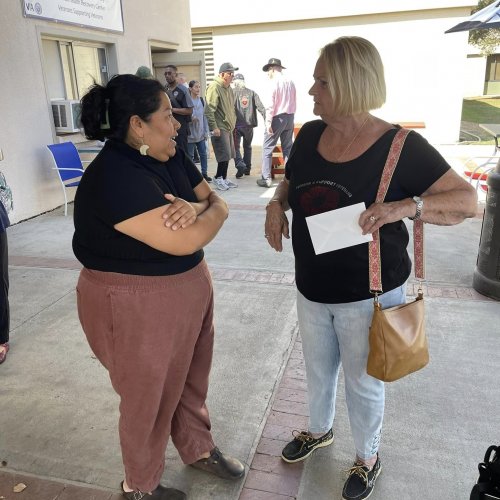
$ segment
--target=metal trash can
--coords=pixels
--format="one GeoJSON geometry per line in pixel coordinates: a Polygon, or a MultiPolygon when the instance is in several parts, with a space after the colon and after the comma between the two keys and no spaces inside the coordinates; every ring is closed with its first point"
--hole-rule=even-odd
{"type": "Polygon", "coordinates": [[[490,172],[487,179],[488,193],[487,192],[486,204],[481,233],[479,249],[476,267],[473,276],[473,288],[480,293],[493,299],[500,300],[500,160],[494,171],[490,172]]]}

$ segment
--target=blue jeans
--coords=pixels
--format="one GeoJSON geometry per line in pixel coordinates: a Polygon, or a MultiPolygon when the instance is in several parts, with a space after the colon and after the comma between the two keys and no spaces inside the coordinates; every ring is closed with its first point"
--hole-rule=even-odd
{"type": "Polygon", "coordinates": [[[201,167],[201,171],[203,175],[207,175],[208,162],[207,161],[207,147],[206,142],[207,141],[203,140],[195,143],[188,143],[188,153],[194,162],[194,150],[195,146],[196,146],[200,160],[201,167]]]}
{"type": "Polygon", "coordinates": [[[284,113],[273,117],[271,125],[273,131],[272,135],[268,133],[267,128],[264,135],[263,150],[262,173],[262,179],[271,179],[272,157],[273,151],[279,139],[282,148],[282,152],[285,163],[288,158],[293,144],[294,120],[294,114],[288,114],[284,113]]]}
{"type": "MultiPolygon", "coordinates": [[[[378,452],[384,411],[385,398],[384,383],[368,375],[366,369],[369,348],[368,335],[373,313],[373,299],[341,304],[324,304],[310,301],[297,291],[297,307],[300,333],[306,367],[310,416],[309,421],[309,431],[313,433],[325,433],[333,426],[338,376],[341,364],[344,371],[346,400],[350,424],[357,455],[361,459],[370,459],[378,452]]],[[[378,296],[383,308],[395,306],[405,302],[406,284],[378,296]]]]}

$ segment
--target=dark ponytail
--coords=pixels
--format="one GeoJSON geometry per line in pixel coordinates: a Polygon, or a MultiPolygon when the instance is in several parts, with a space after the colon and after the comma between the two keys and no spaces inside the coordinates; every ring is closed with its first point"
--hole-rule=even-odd
{"type": "Polygon", "coordinates": [[[107,138],[112,138],[123,142],[127,135],[131,116],[137,115],[146,122],[150,120],[150,115],[159,109],[161,100],[161,93],[165,90],[159,81],[140,78],[133,75],[126,74],[113,76],[105,87],[98,84],[93,84],[81,100],[82,107],[81,120],[87,139],[102,141],[107,138]]]}

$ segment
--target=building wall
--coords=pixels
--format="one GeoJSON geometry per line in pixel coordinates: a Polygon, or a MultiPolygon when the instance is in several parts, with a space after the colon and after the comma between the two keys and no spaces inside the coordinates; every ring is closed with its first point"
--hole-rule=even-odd
{"type": "Polygon", "coordinates": [[[486,57],[479,55],[475,49],[468,54],[466,61],[466,68],[463,89],[463,93],[464,97],[474,97],[483,95],[485,88],[486,57]]]}
{"type": "Polygon", "coordinates": [[[110,74],[134,72],[141,65],[151,66],[151,44],[168,45],[172,50],[191,51],[191,40],[188,2],[180,2],[173,8],[163,0],[148,0],[148,8],[134,0],[122,0],[124,34],[119,34],[37,19],[23,17],[21,2],[15,1],[4,2],[0,24],[0,66],[2,70],[2,91],[0,95],[0,147],[5,155],[0,167],[12,189],[15,208],[10,221],[16,222],[50,210],[64,203],[62,190],[52,166],[45,146],[65,138],[56,136],[52,120],[42,46],[42,35],[52,35],[108,43],[110,59],[110,74]]]}
{"type": "MultiPolygon", "coordinates": [[[[298,106],[296,121],[300,123],[312,119],[312,99],[308,94],[319,49],[339,36],[354,35],[365,37],[374,43],[380,52],[385,66],[387,86],[387,103],[374,113],[390,121],[424,121],[427,127],[421,132],[432,142],[443,143],[458,141],[463,92],[461,83],[465,78],[467,46],[467,33],[443,34],[470,13],[470,2],[456,2],[446,1],[420,2],[416,11],[415,4],[406,1],[364,2],[331,2],[320,8],[315,0],[307,3],[307,9],[303,9],[304,19],[261,23],[245,10],[244,20],[236,8],[226,15],[215,16],[200,0],[191,0],[191,15],[193,30],[213,29],[215,68],[225,61],[231,61],[245,76],[247,85],[255,90],[264,98],[266,74],[261,69],[270,57],[280,58],[289,76],[295,81],[298,92],[298,106]],[[222,25],[223,19],[235,23],[222,25]],[[253,24],[241,24],[249,20],[253,24]],[[332,17],[324,17],[327,12],[332,17]]],[[[279,19],[280,13],[276,6],[282,2],[270,3],[267,19],[279,19]]],[[[262,121],[253,139],[257,145],[262,142],[263,130],[262,121]]],[[[258,5],[261,0],[256,0],[251,12],[259,11],[258,5]]],[[[291,9],[282,9],[283,16],[289,16],[291,9]]],[[[225,12],[222,6],[217,13],[225,12]]]]}

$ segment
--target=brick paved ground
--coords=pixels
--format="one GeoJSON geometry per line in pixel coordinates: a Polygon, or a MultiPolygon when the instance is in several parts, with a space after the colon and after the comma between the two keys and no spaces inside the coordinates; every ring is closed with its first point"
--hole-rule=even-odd
{"type": "Polygon", "coordinates": [[[0,472],[0,500],[119,500],[123,500],[123,495],[106,490],[87,487],[80,484],[76,485],[64,483],[24,474],[0,472]],[[14,487],[23,484],[27,486],[23,491],[14,494],[14,487]]]}
{"type": "MultiPolygon", "coordinates": [[[[291,439],[293,429],[301,430],[307,428],[308,407],[304,364],[300,339],[297,336],[281,380],[272,397],[272,405],[240,496],[240,500],[294,500],[298,494],[304,463],[292,464],[285,464],[280,458],[282,447],[291,439]]],[[[14,493],[10,496],[0,495],[1,500],[118,500],[122,495],[113,492],[60,482],[27,475],[0,472],[0,492],[11,491],[16,484],[21,483],[29,484],[29,488],[20,493],[14,493]]],[[[294,274],[285,272],[281,273],[211,266],[213,278],[220,281],[234,281],[294,286],[294,274]]],[[[486,301],[490,300],[469,287],[463,287],[445,284],[426,283],[423,287],[424,293],[428,298],[444,298],[486,301]]],[[[80,264],[74,259],[65,259],[18,256],[12,255],[10,259],[10,266],[21,266],[66,269],[80,269],[80,264]]],[[[408,296],[414,296],[419,285],[414,280],[410,280],[408,288],[408,296]]],[[[238,205],[230,205],[234,209],[261,210],[262,206],[238,205]]]]}
{"type": "MultiPolygon", "coordinates": [[[[272,405],[272,409],[268,417],[241,495],[240,500],[294,500],[298,493],[304,463],[290,464],[284,463],[280,458],[282,448],[291,439],[293,430],[302,430],[307,429],[308,418],[307,393],[305,369],[302,353],[301,337],[297,337],[281,381],[276,392],[272,405]]],[[[493,300],[481,295],[471,288],[447,286],[435,286],[427,284],[423,287],[425,296],[434,297],[439,297],[485,301],[493,300]]],[[[410,282],[408,288],[408,297],[414,296],[419,284],[410,282]]]]}

